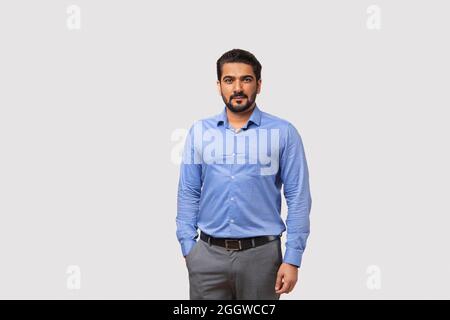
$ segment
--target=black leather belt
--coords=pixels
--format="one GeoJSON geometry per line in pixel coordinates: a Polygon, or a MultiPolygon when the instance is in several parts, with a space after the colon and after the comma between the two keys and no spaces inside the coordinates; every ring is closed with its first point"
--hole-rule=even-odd
{"type": "Polygon", "coordinates": [[[248,249],[253,247],[257,247],[266,243],[280,238],[280,236],[275,236],[271,235],[267,236],[259,236],[251,238],[242,238],[238,239],[232,238],[215,238],[206,234],[202,230],[200,234],[200,239],[206,242],[211,245],[217,245],[225,248],[228,250],[234,250],[236,251],[248,249]]]}

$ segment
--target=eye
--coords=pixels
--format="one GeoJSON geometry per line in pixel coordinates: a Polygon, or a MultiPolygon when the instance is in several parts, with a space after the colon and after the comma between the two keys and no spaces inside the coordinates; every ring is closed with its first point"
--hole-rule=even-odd
{"type": "Polygon", "coordinates": [[[232,82],[230,78],[227,78],[223,80],[225,83],[230,84],[232,82]]]}
{"type": "Polygon", "coordinates": [[[243,80],[246,82],[251,82],[252,80],[252,78],[248,77],[243,80]]]}

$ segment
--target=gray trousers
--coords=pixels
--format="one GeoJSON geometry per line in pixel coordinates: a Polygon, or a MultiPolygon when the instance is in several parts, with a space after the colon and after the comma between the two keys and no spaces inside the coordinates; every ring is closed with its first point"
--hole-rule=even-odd
{"type": "Polygon", "coordinates": [[[253,248],[246,249],[241,251],[228,250],[222,247],[214,245],[210,245],[206,242],[200,239],[197,242],[186,257],[186,263],[189,275],[189,284],[190,300],[201,300],[205,299],[212,300],[278,300],[281,296],[275,293],[275,286],[277,273],[282,261],[281,241],[279,238],[263,245],[253,248]]]}

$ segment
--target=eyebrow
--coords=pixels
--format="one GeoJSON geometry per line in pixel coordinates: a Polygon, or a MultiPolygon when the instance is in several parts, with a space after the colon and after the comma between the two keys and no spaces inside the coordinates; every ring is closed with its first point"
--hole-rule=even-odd
{"type": "MultiPolygon", "coordinates": [[[[247,75],[242,76],[239,78],[243,79],[249,77],[253,79],[255,78],[251,75],[249,74],[247,75]]],[[[235,79],[236,77],[228,75],[224,75],[226,76],[223,76],[222,80],[225,80],[223,79],[228,78],[235,79]]]]}

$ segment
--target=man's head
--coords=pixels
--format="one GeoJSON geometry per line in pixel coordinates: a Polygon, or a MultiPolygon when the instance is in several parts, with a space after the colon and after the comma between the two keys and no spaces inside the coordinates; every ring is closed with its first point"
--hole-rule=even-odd
{"type": "Polygon", "coordinates": [[[234,49],[223,54],[217,61],[217,74],[218,78],[217,83],[219,92],[222,97],[224,102],[229,110],[236,113],[247,111],[254,108],[257,94],[259,94],[261,87],[261,72],[262,66],[253,54],[247,51],[239,49],[234,49]]]}

